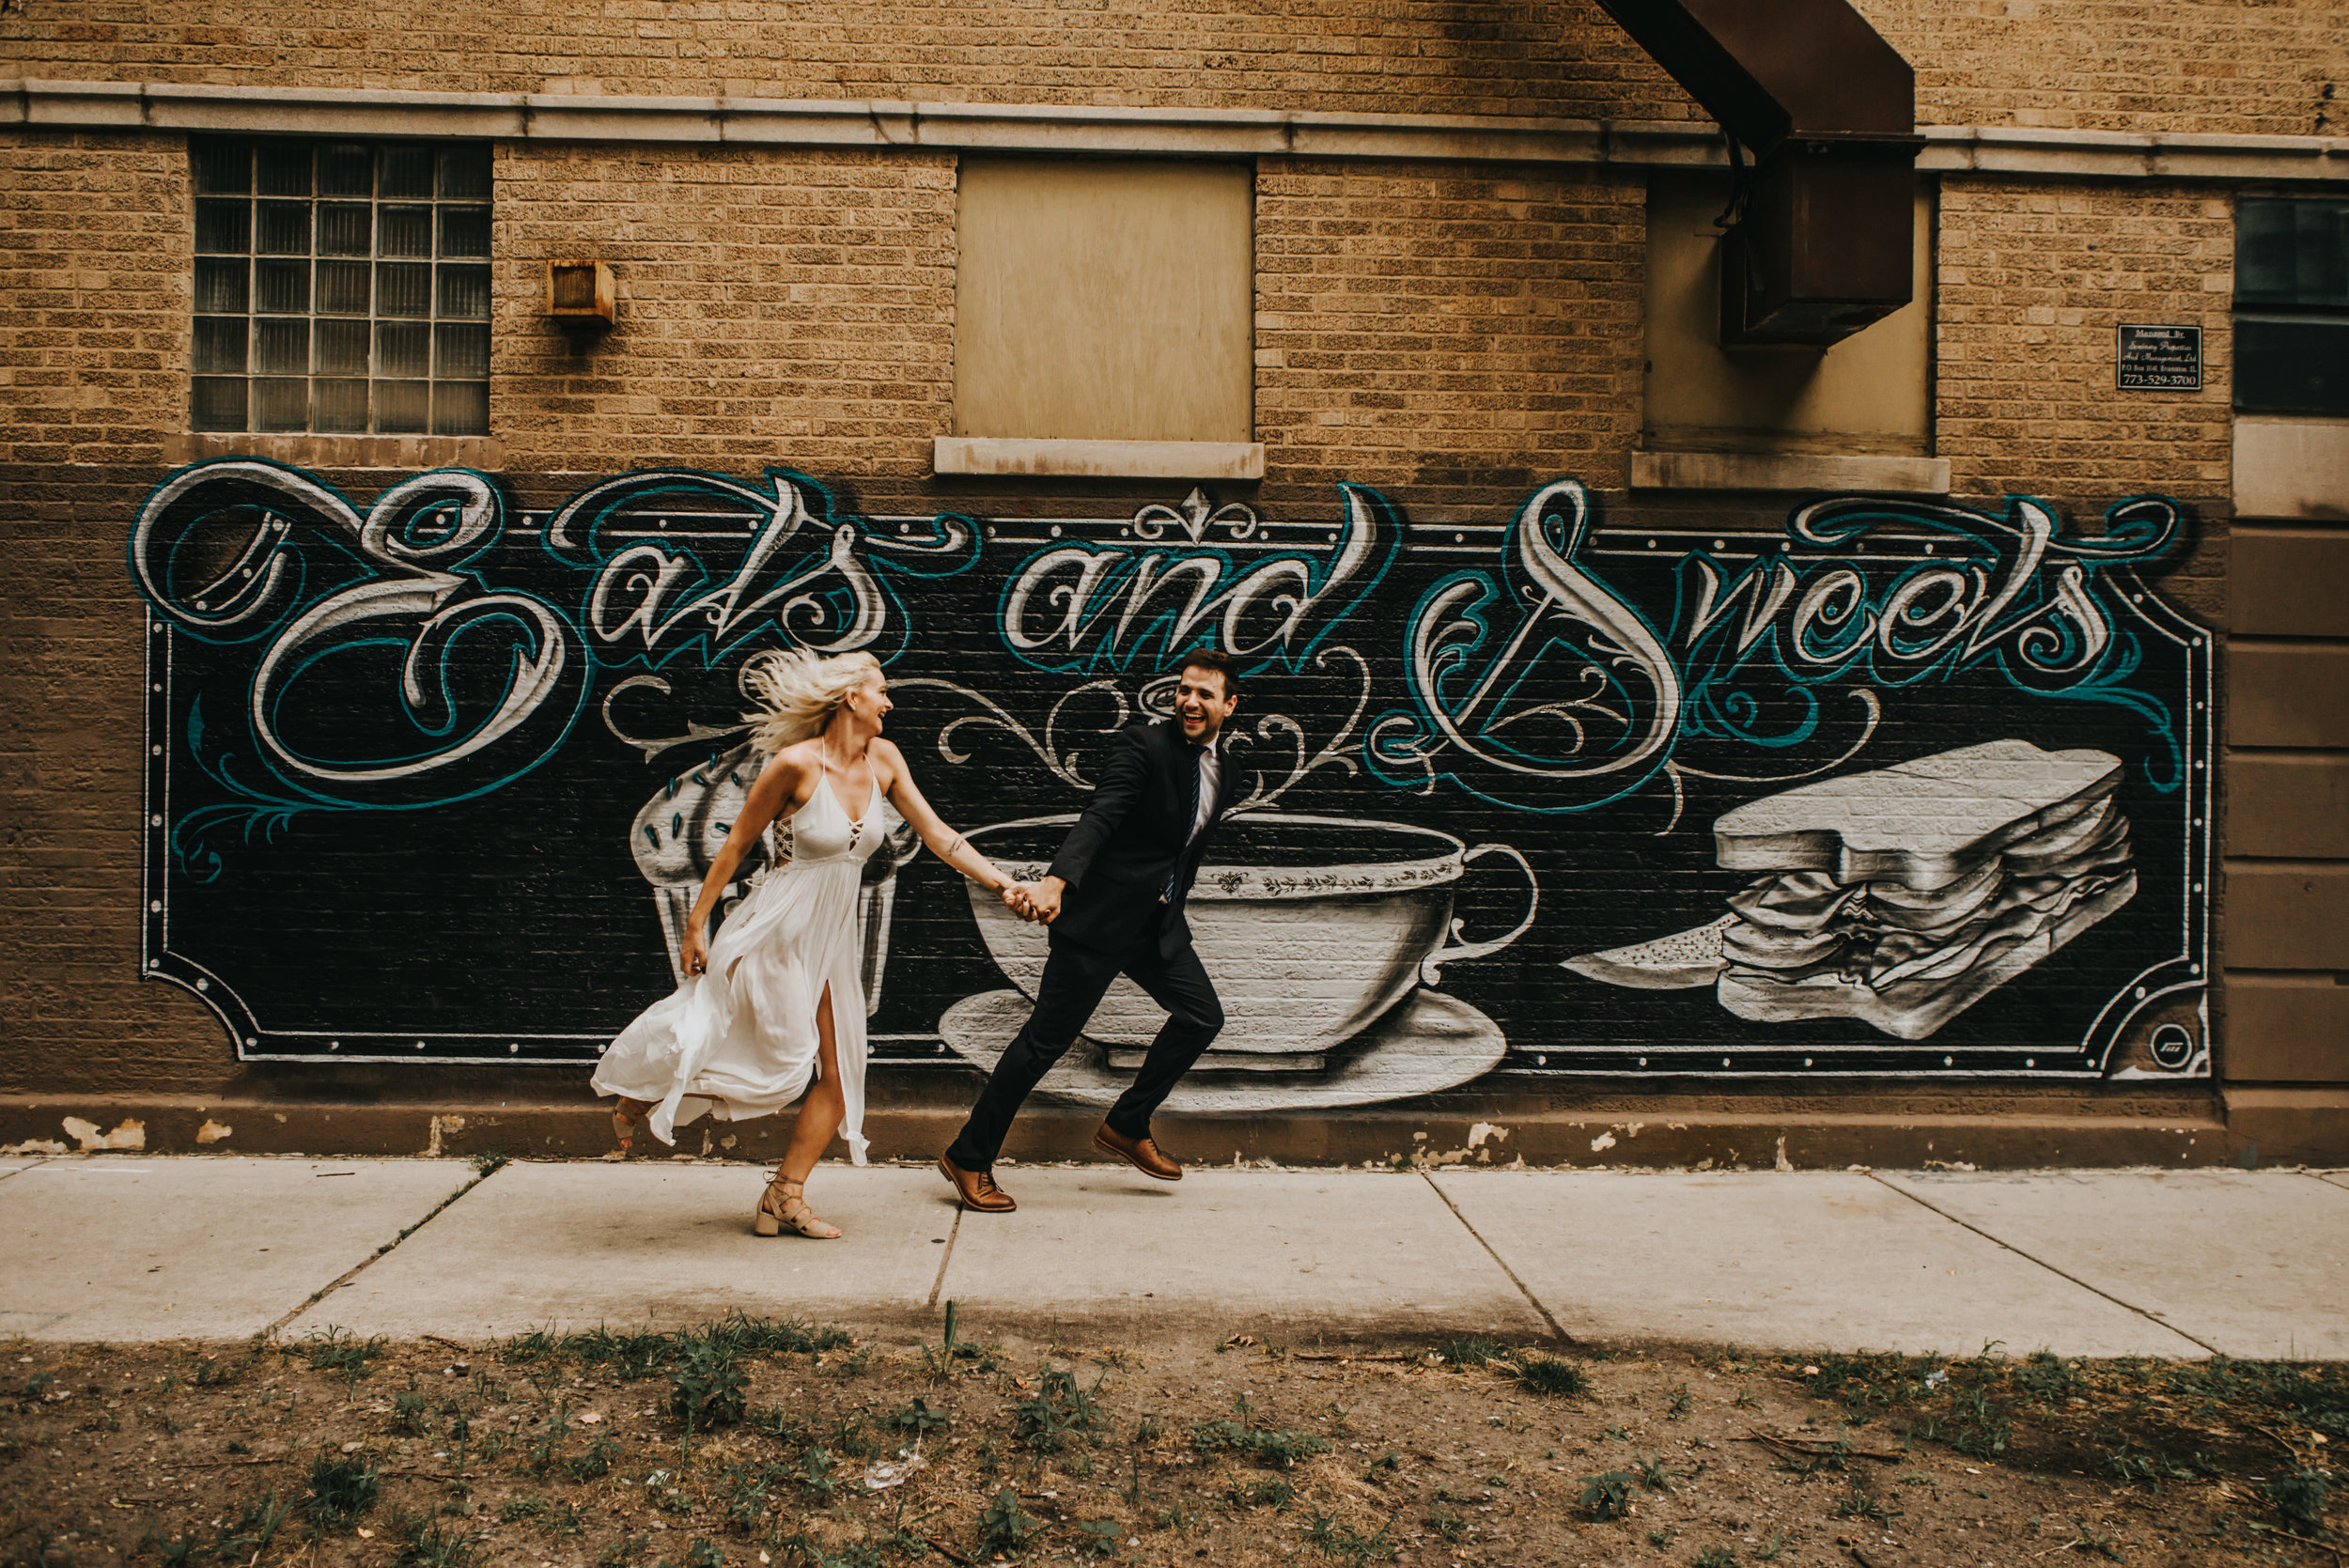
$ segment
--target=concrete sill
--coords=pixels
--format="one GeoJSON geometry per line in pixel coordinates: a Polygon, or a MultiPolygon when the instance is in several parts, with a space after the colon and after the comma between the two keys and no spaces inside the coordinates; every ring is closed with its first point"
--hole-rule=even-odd
{"type": "Polygon", "coordinates": [[[940,475],[993,475],[1126,478],[1255,480],[1263,478],[1265,463],[1263,443],[972,438],[935,438],[933,466],[940,475]]]}
{"type": "Polygon", "coordinates": [[[1636,489],[1800,491],[1804,490],[1876,491],[1947,494],[1952,464],[1946,459],[1904,457],[1680,452],[1634,452],[1631,458],[1630,486],[1636,489]]]}
{"type": "Polygon", "coordinates": [[[493,437],[290,434],[175,433],[161,437],[163,462],[176,466],[220,458],[245,457],[262,458],[307,468],[427,470],[441,467],[461,467],[493,472],[505,465],[504,445],[493,437]]]}

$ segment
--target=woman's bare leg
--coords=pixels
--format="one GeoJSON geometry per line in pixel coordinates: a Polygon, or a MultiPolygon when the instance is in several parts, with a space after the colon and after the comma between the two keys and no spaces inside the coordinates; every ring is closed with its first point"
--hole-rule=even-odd
{"type": "Polygon", "coordinates": [[[846,1110],[836,1050],[831,988],[828,983],[816,1011],[819,1039],[819,1076],[803,1096],[785,1155],[779,1164],[778,1179],[802,1184],[834,1137],[846,1110]]]}

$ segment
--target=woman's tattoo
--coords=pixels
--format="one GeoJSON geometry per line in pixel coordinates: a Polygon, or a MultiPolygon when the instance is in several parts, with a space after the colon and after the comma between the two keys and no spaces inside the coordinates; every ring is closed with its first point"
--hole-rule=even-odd
{"type": "Polygon", "coordinates": [[[948,858],[967,846],[967,838],[958,834],[947,847],[941,859],[948,858]]]}

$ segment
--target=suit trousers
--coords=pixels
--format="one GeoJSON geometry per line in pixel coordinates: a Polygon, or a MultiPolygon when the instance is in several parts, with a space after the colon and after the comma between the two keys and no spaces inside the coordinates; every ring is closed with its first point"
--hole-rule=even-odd
{"type": "Polygon", "coordinates": [[[1114,979],[1123,972],[1170,1015],[1150,1047],[1137,1077],[1104,1118],[1112,1130],[1131,1139],[1148,1135],[1151,1116],[1221,1029],[1223,1015],[1215,988],[1189,940],[1170,953],[1160,951],[1159,923],[1154,923],[1140,944],[1124,954],[1104,953],[1071,941],[1053,941],[1031,1016],[1001,1057],[946,1157],[965,1171],[989,1171],[1024,1097],[1073,1043],[1114,979]]]}

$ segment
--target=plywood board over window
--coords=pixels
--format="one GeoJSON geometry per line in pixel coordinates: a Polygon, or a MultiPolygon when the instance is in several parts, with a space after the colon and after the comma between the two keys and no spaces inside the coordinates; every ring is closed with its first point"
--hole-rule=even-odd
{"type": "Polygon", "coordinates": [[[1918,458],[1930,454],[1931,202],[1924,189],[1917,195],[1912,303],[1829,349],[1722,349],[1719,340],[1719,233],[1715,225],[1731,195],[1724,175],[1664,175],[1652,179],[1648,210],[1647,366],[1643,444],[1652,452],[1918,458]]]}
{"type": "MultiPolygon", "coordinates": [[[[1249,165],[1211,163],[973,159],[960,172],[955,383],[956,442],[941,442],[942,469],[947,448],[1081,442],[1114,469],[1113,446],[1247,447],[1252,443],[1253,170],[1249,165]]],[[[1231,455],[1202,451],[1193,459],[1229,461],[1231,455]]],[[[1160,452],[1157,458],[1181,466],[1185,456],[1160,452]]]]}

